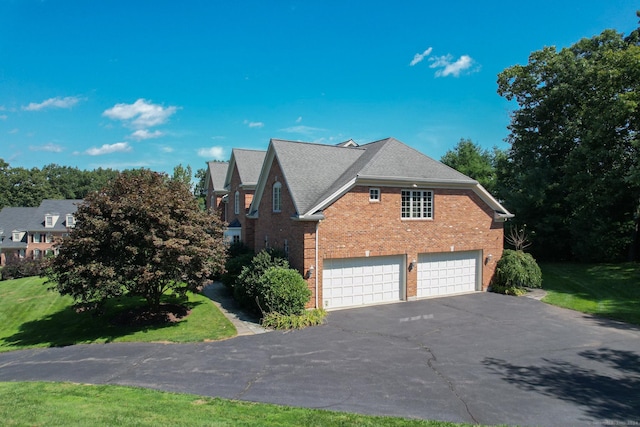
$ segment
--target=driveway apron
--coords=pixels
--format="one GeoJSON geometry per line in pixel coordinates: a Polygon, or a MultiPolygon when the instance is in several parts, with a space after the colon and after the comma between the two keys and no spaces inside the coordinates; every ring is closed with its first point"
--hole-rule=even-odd
{"type": "Polygon", "coordinates": [[[189,344],[124,343],[87,345],[19,351],[0,354],[0,381],[36,380],[129,385],[260,402],[372,414],[475,423],[562,426],[640,423],[640,331],[635,327],[553,307],[532,299],[509,297],[484,292],[465,295],[330,312],[325,325],[302,330],[241,336],[220,342],[189,344]]]}

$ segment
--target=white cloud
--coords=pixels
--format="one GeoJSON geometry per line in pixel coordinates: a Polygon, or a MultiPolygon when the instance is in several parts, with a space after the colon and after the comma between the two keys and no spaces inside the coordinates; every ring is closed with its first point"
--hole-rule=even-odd
{"type": "Polygon", "coordinates": [[[128,152],[132,150],[132,149],[127,142],[120,142],[112,144],[105,144],[98,148],[92,147],[84,152],[89,155],[94,156],[109,154],[119,152],[128,152]]]}
{"type": "Polygon", "coordinates": [[[5,114],[1,114],[3,115],[0,115],[0,120],[5,120],[9,117],[5,114]]]}
{"type": "Polygon", "coordinates": [[[51,98],[39,103],[31,103],[26,106],[23,106],[22,109],[28,111],[37,111],[48,108],[65,108],[67,109],[72,107],[85,98],[71,96],[62,98],[60,97],[51,98]]]}
{"type": "Polygon", "coordinates": [[[410,66],[414,66],[419,63],[423,61],[426,56],[430,55],[432,51],[432,47],[427,48],[423,53],[417,53],[415,54],[413,59],[412,60],[409,64],[410,66]]]}
{"type": "Polygon", "coordinates": [[[261,128],[265,125],[264,124],[263,122],[253,122],[246,120],[244,120],[244,124],[248,125],[249,128],[261,128]]]}
{"type": "Polygon", "coordinates": [[[131,104],[120,103],[111,108],[104,111],[102,115],[114,120],[120,120],[126,125],[138,129],[142,129],[166,123],[171,115],[177,111],[178,107],[174,106],[164,107],[160,105],[151,103],[141,98],[131,104]]]}
{"type": "Polygon", "coordinates": [[[294,126],[286,128],[280,129],[280,131],[289,133],[293,133],[306,135],[310,135],[317,132],[326,131],[326,129],[318,128],[309,126],[301,125],[296,125],[298,126],[294,126]]]}
{"type": "Polygon", "coordinates": [[[11,134],[15,134],[19,133],[19,129],[17,128],[13,128],[15,129],[12,129],[7,133],[11,134]]]}
{"type": "Polygon", "coordinates": [[[202,148],[198,149],[197,153],[199,157],[202,157],[210,159],[219,160],[224,160],[224,151],[223,147],[217,146],[207,148],[202,148]]]}
{"type": "Polygon", "coordinates": [[[296,120],[295,122],[297,123],[301,123],[302,121],[302,116],[299,116],[296,120]]]}
{"type": "Polygon", "coordinates": [[[163,153],[171,153],[175,150],[172,147],[168,146],[161,146],[160,149],[163,153]]]}
{"type": "Polygon", "coordinates": [[[39,151],[52,152],[59,153],[63,151],[63,148],[60,146],[52,143],[48,143],[42,146],[30,146],[29,149],[31,151],[39,151]]]}
{"type": "Polygon", "coordinates": [[[435,73],[436,77],[445,77],[451,75],[458,78],[462,71],[469,70],[475,63],[471,57],[467,55],[463,55],[454,62],[452,62],[454,56],[448,55],[432,58],[429,60],[431,61],[430,68],[439,68],[435,73]]]}
{"type": "Polygon", "coordinates": [[[139,141],[142,140],[151,139],[160,137],[164,135],[164,133],[158,130],[151,132],[149,130],[145,129],[138,129],[129,136],[134,139],[139,141]]]}

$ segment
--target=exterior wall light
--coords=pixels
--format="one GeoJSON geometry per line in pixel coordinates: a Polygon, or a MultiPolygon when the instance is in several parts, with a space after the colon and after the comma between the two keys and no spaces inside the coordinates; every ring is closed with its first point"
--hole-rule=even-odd
{"type": "Polygon", "coordinates": [[[416,264],[417,263],[415,259],[413,259],[410,263],[408,267],[408,270],[411,271],[415,268],[416,264]]]}
{"type": "Polygon", "coordinates": [[[485,261],[485,265],[489,263],[492,259],[493,255],[492,257],[492,254],[488,254],[485,261]]]}
{"type": "Polygon", "coordinates": [[[310,266],[306,273],[305,278],[308,279],[312,277],[315,270],[314,265],[310,266]]]}

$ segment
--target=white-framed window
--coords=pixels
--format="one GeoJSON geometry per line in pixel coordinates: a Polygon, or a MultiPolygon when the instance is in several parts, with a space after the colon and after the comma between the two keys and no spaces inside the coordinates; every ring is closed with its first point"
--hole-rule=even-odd
{"type": "Polygon", "coordinates": [[[46,257],[53,256],[54,254],[54,250],[52,249],[46,249],[45,251],[45,255],[46,257]]]}
{"type": "Polygon", "coordinates": [[[276,182],[273,186],[273,212],[281,212],[282,205],[281,190],[282,186],[280,182],[276,182]]]}
{"type": "Polygon", "coordinates": [[[52,243],[52,235],[51,233],[47,233],[45,237],[45,242],[48,243],[52,243]]]}
{"type": "Polygon", "coordinates": [[[433,192],[429,190],[402,190],[401,213],[401,218],[406,219],[433,219],[433,192]]]}
{"type": "Polygon", "coordinates": [[[25,258],[26,252],[26,250],[24,249],[20,249],[19,252],[19,258],[21,259],[25,258]]]}
{"type": "Polygon", "coordinates": [[[39,233],[34,233],[33,236],[33,243],[41,243],[41,234],[39,233]]]}
{"type": "Polygon", "coordinates": [[[240,236],[238,235],[233,235],[232,238],[232,242],[233,244],[237,244],[240,243],[240,236]]]}
{"type": "Polygon", "coordinates": [[[234,212],[237,216],[240,212],[240,194],[237,190],[235,193],[234,200],[234,212]]]}
{"type": "Polygon", "coordinates": [[[380,189],[378,188],[370,188],[369,191],[369,201],[372,202],[379,202],[380,200],[380,189]]]}
{"type": "Polygon", "coordinates": [[[40,249],[34,249],[33,252],[33,259],[39,259],[41,255],[41,253],[40,249]]]}
{"type": "Polygon", "coordinates": [[[45,226],[46,228],[50,228],[53,227],[53,215],[47,214],[45,217],[45,226]]]}
{"type": "Polygon", "coordinates": [[[12,234],[12,239],[14,242],[18,242],[21,241],[21,233],[18,231],[14,231],[12,234]]]}
{"type": "Polygon", "coordinates": [[[74,215],[70,214],[67,214],[66,217],[66,226],[69,227],[74,227],[75,225],[75,219],[74,215]]]}

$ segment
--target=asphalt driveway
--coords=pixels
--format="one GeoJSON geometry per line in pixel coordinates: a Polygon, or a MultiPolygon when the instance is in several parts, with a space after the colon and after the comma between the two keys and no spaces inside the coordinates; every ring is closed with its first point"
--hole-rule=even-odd
{"type": "Polygon", "coordinates": [[[325,325],[298,331],[243,336],[221,342],[178,345],[134,343],[77,346],[23,351],[0,354],[0,381],[37,380],[129,385],[237,399],[334,410],[486,424],[500,423],[549,426],[608,425],[640,422],[640,329],[628,325],[606,321],[550,306],[532,299],[508,297],[489,293],[474,294],[331,312],[325,325]]]}

